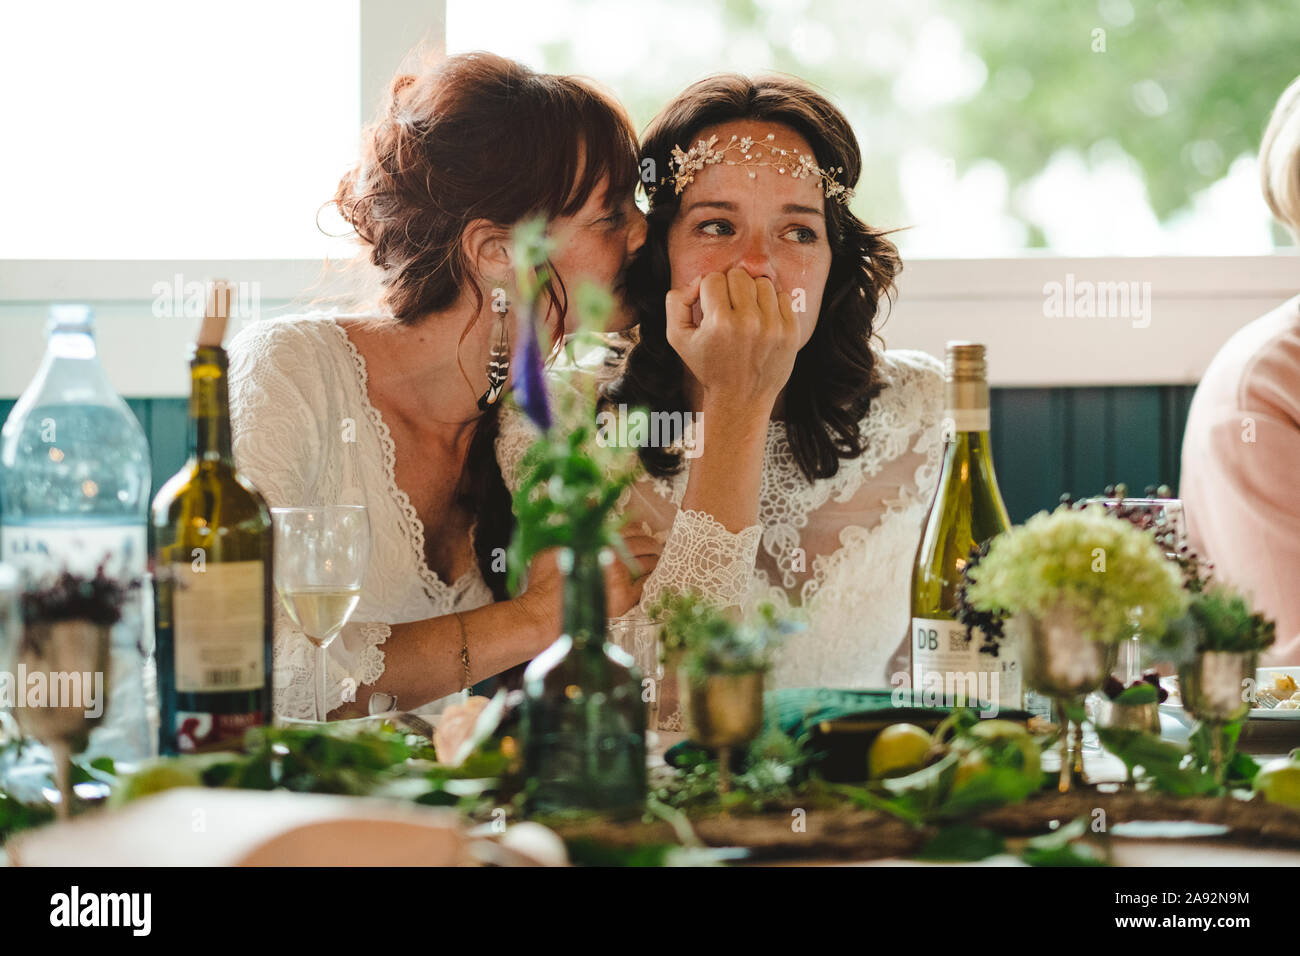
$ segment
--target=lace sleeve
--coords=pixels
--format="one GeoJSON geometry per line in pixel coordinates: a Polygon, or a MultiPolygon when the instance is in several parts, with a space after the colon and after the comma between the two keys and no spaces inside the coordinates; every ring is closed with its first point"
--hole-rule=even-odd
{"type": "Polygon", "coordinates": [[[516,493],[522,481],[521,465],[524,455],[541,434],[522,411],[512,401],[500,408],[498,432],[495,442],[495,451],[504,482],[511,495],[516,493]]]}
{"type": "Polygon", "coordinates": [[[647,579],[642,594],[641,609],[644,614],[663,594],[693,590],[711,603],[724,607],[739,606],[750,585],[762,531],[758,524],[732,534],[708,512],[685,509],[677,512],[658,563],[647,579]]]}
{"type": "MultiPolygon", "coordinates": [[[[328,414],[320,370],[312,366],[310,342],[285,323],[263,322],[246,327],[229,346],[229,388],[233,451],[237,468],[259,491],[270,507],[303,505],[311,502],[317,464],[332,457],[321,455],[321,415],[328,414]]],[[[278,598],[274,603],[273,674],[273,709],[277,715],[303,719],[315,719],[316,648],[292,622],[278,598]]],[[[350,621],[329,649],[326,705],[331,711],[346,701],[354,700],[361,685],[376,682],[384,668],[381,645],[389,635],[388,624],[350,621]]]]}

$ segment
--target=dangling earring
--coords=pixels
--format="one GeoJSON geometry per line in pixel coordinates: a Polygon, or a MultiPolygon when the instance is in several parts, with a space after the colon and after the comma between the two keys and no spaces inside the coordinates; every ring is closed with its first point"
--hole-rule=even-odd
{"type": "Polygon", "coordinates": [[[486,410],[497,402],[508,377],[510,365],[509,344],[506,329],[506,312],[498,311],[496,321],[497,340],[491,348],[487,368],[489,386],[478,401],[479,410],[486,410]]]}

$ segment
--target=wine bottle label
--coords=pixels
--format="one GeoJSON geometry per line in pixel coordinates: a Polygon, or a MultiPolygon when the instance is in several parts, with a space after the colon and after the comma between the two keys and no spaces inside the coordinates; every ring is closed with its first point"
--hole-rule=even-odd
{"type": "Polygon", "coordinates": [[[946,437],[959,432],[988,432],[991,428],[991,413],[988,407],[981,408],[949,408],[944,411],[943,428],[946,437]]]}
{"type": "Polygon", "coordinates": [[[247,730],[265,723],[260,711],[235,714],[214,714],[203,712],[176,711],[172,723],[172,730],[176,751],[180,753],[201,753],[206,751],[236,749],[242,742],[247,730]]]}
{"type": "Polygon", "coordinates": [[[262,561],[200,564],[201,570],[188,562],[172,564],[175,680],[178,693],[203,693],[256,690],[265,686],[264,623],[264,574],[262,561]]]}
{"type": "Polygon", "coordinates": [[[969,637],[964,625],[948,619],[912,618],[912,670],[913,690],[921,694],[924,704],[942,706],[992,704],[1017,709],[1022,707],[1021,678],[1019,664],[1012,649],[1003,642],[997,656],[980,652],[984,634],[975,628],[969,637]]]}

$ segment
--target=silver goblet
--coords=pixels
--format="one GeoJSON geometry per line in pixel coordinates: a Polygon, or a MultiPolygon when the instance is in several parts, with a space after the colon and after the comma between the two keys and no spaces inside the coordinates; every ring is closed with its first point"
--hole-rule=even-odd
{"type": "Polygon", "coordinates": [[[1184,708],[1209,728],[1211,740],[1211,762],[1216,782],[1222,786],[1226,773],[1222,735],[1224,725],[1240,720],[1250,712],[1251,697],[1258,661],[1258,652],[1200,651],[1178,668],[1179,686],[1184,708]]]}
{"type": "Polygon", "coordinates": [[[1072,704],[1081,707],[1084,695],[1098,687],[1115,666],[1117,647],[1114,642],[1099,639],[1083,626],[1075,612],[1059,605],[1042,615],[1019,613],[1008,619],[1005,627],[1007,635],[1018,644],[1023,676],[1027,687],[1055,699],[1060,717],[1061,735],[1061,766],[1058,789],[1062,794],[1070,789],[1072,771],[1082,777],[1082,727],[1075,722],[1073,742],[1069,714],[1072,704]]]}

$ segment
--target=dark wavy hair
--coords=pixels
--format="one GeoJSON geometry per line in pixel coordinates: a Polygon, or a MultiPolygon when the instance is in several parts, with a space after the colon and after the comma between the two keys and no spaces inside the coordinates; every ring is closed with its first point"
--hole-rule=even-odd
{"type": "MultiPolygon", "coordinates": [[[[460,244],[467,225],[479,218],[508,227],[537,214],[549,219],[576,213],[606,177],[611,195],[631,191],[637,180],[637,145],[634,129],[619,102],[579,77],[537,73],[511,59],[477,51],[445,58],[418,73],[399,73],[391,84],[388,100],[377,121],[363,131],[361,161],[341,178],[333,202],[379,270],[383,304],[398,321],[408,326],[452,305],[468,286],[482,311],[483,293],[460,244]]],[[[506,598],[505,574],[493,569],[493,551],[507,546],[513,529],[512,506],[492,448],[499,424],[494,405],[476,425],[460,485],[460,503],[478,518],[473,544],[480,571],[498,601],[506,598]]],[[[544,291],[563,324],[569,303],[563,281],[552,266],[544,291]]],[[[477,320],[477,315],[461,333],[462,341],[477,320]]]]}
{"type": "MultiPolygon", "coordinates": [[[[885,231],[870,227],[855,216],[846,205],[831,200],[824,203],[832,260],[814,333],[797,356],[785,393],[785,421],[791,450],[803,474],[810,480],[834,476],[841,460],[859,457],[866,448],[858,425],[881,389],[871,342],[881,300],[890,300],[902,261],[885,231]]],[[[861,175],[861,150],[847,119],[826,97],[794,77],[719,74],[695,83],[670,102],[646,128],[641,146],[642,170],[668,172],[673,147],[690,148],[706,128],[740,119],[781,123],[803,137],[812,148],[819,167],[843,167],[836,179],[852,189],[861,175]]],[[[666,236],[681,204],[672,187],[656,189],[650,199],[647,239],[627,271],[627,294],[640,324],[616,352],[602,395],[603,405],[643,406],[652,411],[688,411],[684,389],[684,365],[666,337],[665,297],[671,285],[666,236]]],[[[681,470],[681,454],[662,447],[642,447],[638,453],[648,472],[663,477],[681,470]]]]}

